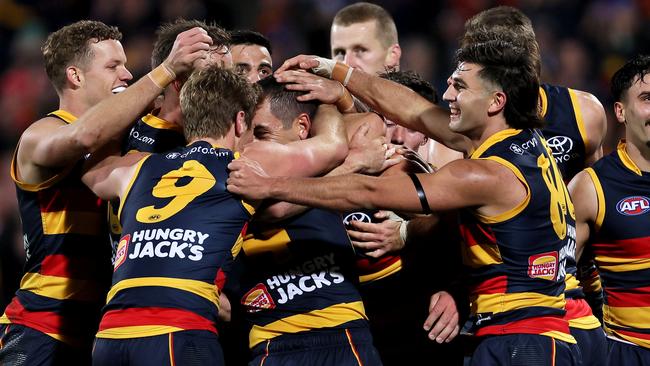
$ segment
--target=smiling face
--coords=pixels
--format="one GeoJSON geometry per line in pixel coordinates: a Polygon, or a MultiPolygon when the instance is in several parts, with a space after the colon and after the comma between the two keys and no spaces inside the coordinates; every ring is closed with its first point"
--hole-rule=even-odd
{"type": "Polygon", "coordinates": [[[650,148],[650,76],[647,74],[641,79],[636,75],[630,88],[624,93],[621,101],[615,103],[615,111],[618,121],[626,124],[626,140],[640,148],[650,148]]]}
{"type": "Polygon", "coordinates": [[[450,111],[450,121],[449,126],[452,131],[467,135],[471,131],[482,127],[489,116],[488,110],[492,101],[492,88],[488,88],[488,83],[479,76],[479,72],[483,68],[477,64],[462,62],[457,68],[447,81],[448,87],[442,98],[449,103],[450,111]]]}
{"type": "MultiPolygon", "coordinates": [[[[85,65],[78,67],[76,72],[80,73],[81,79],[81,89],[88,106],[92,106],[98,103],[112,94],[113,90],[118,91],[123,87],[127,87],[127,82],[132,79],[132,75],[125,66],[126,58],[124,51],[120,42],[115,40],[106,40],[95,43],[91,41],[90,48],[93,56],[87,61],[85,65]]],[[[73,77],[78,76],[73,73],[73,77]]]]}
{"type": "Polygon", "coordinates": [[[240,44],[232,46],[232,50],[234,69],[236,73],[245,77],[252,83],[254,83],[271,75],[272,73],[272,59],[270,54],[266,47],[254,44],[240,44]]]}
{"type": "Polygon", "coordinates": [[[397,66],[399,59],[398,55],[396,60],[390,51],[392,46],[388,47],[384,46],[377,36],[377,25],[375,20],[365,21],[367,22],[354,23],[347,26],[337,24],[333,24],[331,30],[331,54],[333,59],[344,63],[353,67],[358,68],[367,73],[376,74],[397,66]]]}

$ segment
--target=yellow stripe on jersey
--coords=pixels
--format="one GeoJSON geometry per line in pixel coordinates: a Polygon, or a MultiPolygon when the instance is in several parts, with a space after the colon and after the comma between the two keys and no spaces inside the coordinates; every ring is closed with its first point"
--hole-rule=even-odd
{"type": "Polygon", "coordinates": [[[50,113],[55,115],[62,119],[66,122],[70,124],[74,123],[77,119],[78,118],[70,113],[70,112],[63,110],[60,109],[50,113]]]}
{"type": "Polygon", "coordinates": [[[367,319],[362,301],[336,304],[326,308],[295,315],[284,318],[263,326],[254,325],[249,334],[249,345],[251,348],[262,342],[284,334],[291,333],[291,334],[314,329],[318,329],[334,327],[350,321],[362,319],[367,319]]]}
{"type": "Polygon", "coordinates": [[[597,194],[598,207],[596,219],[594,224],[594,228],[596,232],[598,232],[604,220],[606,204],[605,203],[604,192],[600,181],[594,170],[591,168],[586,168],[585,171],[590,176],[597,194]]]}
{"type": "Polygon", "coordinates": [[[182,133],[182,127],[175,123],[169,122],[151,114],[149,114],[142,118],[142,121],[146,124],[154,128],[159,129],[164,129],[177,131],[182,133]]]}
{"type": "Polygon", "coordinates": [[[152,286],[159,287],[168,287],[189,292],[204,298],[212,303],[219,308],[219,289],[213,284],[197,280],[161,277],[142,277],[138,278],[125,279],[119,282],[112,287],[107,296],[107,304],[120,291],[131,288],[152,286]]]}
{"type": "Polygon", "coordinates": [[[604,323],[608,323],[628,328],[648,329],[648,324],[650,324],[650,307],[612,307],[605,304],[603,306],[603,317],[604,323]]]}
{"type": "Polygon", "coordinates": [[[153,336],[184,330],[184,329],[172,326],[158,325],[142,325],[138,326],[131,326],[112,328],[99,331],[96,335],[97,338],[126,339],[153,336]]]}
{"type": "Polygon", "coordinates": [[[568,320],[569,326],[573,328],[589,330],[598,328],[602,327],[600,321],[593,315],[590,315],[582,317],[568,320]]]}
{"type": "Polygon", "coordinates": [[[500,253],[498,245],[487,243],[479,243],[479,244],[470,246],[464,245],[462,246],[463,256],[463,263],[472,268],[479,268],[484,266],[503,263],[500,253]]]}
{"type": "Polygon", "coordinates": [[[242,249],[244,240],[241,234],[239,234],[237,239],[235,243],[231,249],[231,253],[233,258],[236,258],[242,249]]]}
{"type": "Polygon", "coordinates": [[[279,229],[270,231],[262,233],[265,238],[255,238],[251,235],[247,235],[245,239],[244,238],[243,248],[246,254],[250,256],[256,255],[267,252],[282,252],[288,250],[287,244],[291,242],[288,232],[284,229],[279,229]]]}
{"type": "Polygon", "coordinates": [[[626,143],[624,139],[618,143],[617,148],[617,153],[622,162],[625,166],[636,174],[642,177],[642,172],[633,160],[628,156],[626,149],[626,143]]]}
{"type": "Polygon", "coordinates": [[[585,147],[588,146],[588,139],[585,126],[584,121],[578,100],[578,97],[574,89],[567,88],[568,93],[570,97],[578,129],[581,136],[583,140],[585,147]]]}
{"type": "Polygon", "coordinates": [[[596,255],[595,258],[598,264],[599,269],[606,270],[612,272],[624,272],[641,270],[650,269],[650,258],[628,258],[612,257],[601,255],[596,255]]]}
{"type": "Polygon", "coordinates": [[[471,309],[473,314],[478,313],[498,313],[538,306],[555,308],[560,309],[564,309],[565,305],[564,295],[556,296],[552,296],[531,292],[523,292],[519,293],[512,293],[480,294],[474,297],[471,303],[471,309]]]}
{"type": "Polygon", "coordinates": [[[121,214],[124,204],[127,199],[133,184],[138,176],[143,164],[151,155],[147,155],[138,162],[134,172],[127,186],[124,191],[120,197],[120,202],[117,215],[119,221],[121,222],[121,214]]]}
{"type": "Polygon", "coordinates": [[[28,272],[22,277],[20,285],[20,289],[33,293],[37,295],[54,299],[59,300],[94,301],[100,300],[103,294],[96,282],[91,280],[75,279],[47,275],[43,275],[36,273],[28,272]],[[94,292],[92,289],[98,289],[94,292]]]}
{"type": "Polygon", "coordinates": [[[573,274],[567,273],[565,277],[565,293],[571,290],[572,290],[576,289],[580,287],[580,284],[573,274]]]}
{"type": "Polygon", "coordinates": [[[44,189],[49,188],[67,176],[71,170],[75,167],[74,164],[69,166],[59,173],[51,177],[45,181],[38,184],[32,184],[26,183],[22,181],[18,178],[17,165],[17,157],[18,145],[14,152],[14,154],[11,163],[10,171],[10,175],[12,179],[18,187],[22,190],[30,192],[36,192],[44,189]]]}
{"type": "Polygon", "coordinates": [[[525,187],[526,191],[526,198],[515,207],[497,215],[491,216],[485,216],[477,213],[476,216],[481,222],[488,224],[494,224],[506,221],[514,217],[523,211],[528,206],[531,197],[530,188],[524,176],[515,165],[500,157],[492,156],[485,158],[480,158],[482,159],[496,162],[504,166],[513,172],[513,173],[522,183],[525,187]]]}
{"type": "Polygon", "coordinates": [[[97,235],[101,230],[104,215],[98,212],[70,211],[56,211],[54,212],[41,212],[43,233],[46,235],[63,234],[74,234],[97,235]]]}
{"type": "Polygon", "coordinates": [[[402,260],[398,258],[398,260],[385,268],[379,271],[372,273],[364,275],[359,276],[359,282],[364,283],[373,281],[385,278],[396,273],[400,271],[402,267],[402,260]]]}
{"type": "Polygon", "coordinates": [[[544,89],[540,86],[539,89],[539,98],[541,106],[540,115],[541,118],[544,118],[546,115],[548,107],[548,98],[544,89]]]}
{"type": "Polygon", "coordinates": [[[625,334],[625,335],[615,331],[611,329],[607,329],[608,333],[613,334],[617,337],[622,339],[628,341],[645,348],[647,349],[650,348],[650,340],[635,337],[625,334]]]}
{"type": "Polygon", "coordinates": [[[478,147],[470,156],[470,158],[476,159],[481,157],[482,154],[493,145],[506,139],[512,136],[519,134],[522,130],[511,129],[507,129],[496,133],[491,136],[478,147]]]}

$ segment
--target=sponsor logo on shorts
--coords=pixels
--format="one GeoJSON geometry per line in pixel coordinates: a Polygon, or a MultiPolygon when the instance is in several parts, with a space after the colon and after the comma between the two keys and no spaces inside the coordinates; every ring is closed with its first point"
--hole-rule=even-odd
{"type": "Polygon", "coordinates": [[[125,261],[127,257],[128,249],[131,236],[128,234],[121,238],[117,246],[115,257],[114,268],[115,272],[125,261]]]}
{"type": "Polygon", "coordinates": [[[644,196],[631,196],[623,199],[618,202],[616,206],[618,212],[623,215],[628,216],[635,216],[644,214],[650,211],[650,199],[644,196]]]}
{"type": "Polygon", "coordinates": [[[243,296],[241,302],[249,313],[257,312],[263,309],[274,309],[276,306],[272,298],[265,285],[261,283],[257,285],[243,296]]]}
{"type": "Polygon", "coordinates": [[[552,281],[556,280],[558,271],[558,253],[554,251],[530,256],[528,260],[528,276],[531,278],[539,278],[552,281]]]}

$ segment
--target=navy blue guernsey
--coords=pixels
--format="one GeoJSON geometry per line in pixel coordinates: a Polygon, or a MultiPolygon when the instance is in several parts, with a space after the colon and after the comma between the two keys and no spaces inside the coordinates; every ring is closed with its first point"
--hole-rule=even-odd
{"type": "Polygon", "coordinates": [[[248,341],[251,348],[263,341],[268,341],[278,336],[322,329],[368,327],[367,319],[361,298],[356,286],[358,277],[355,270],[355,254],[339,214],[321,209],[312,209],[285,221],[267,226],[253,222],[244,241],[243,251],[238,259],[245,266],[240,281],[241,302],[245,309],[246,317],[252,326],[248,341]]]}
{"type": "Polygon", "coordinates": [[[540,86],[541,116],[547,124],[542,131],[552,152],[553,156],[566,183],[585,167],[587,138],[581,111],[579,107],[575,90],[564,87],[543,84],[540,86]]]}
{"type": "Polygon", "coordinates": [[[219,295],[225,279],[222,268],[230,263],[240,250],[244,231],[254,209],[226,191],[225,183],[228,176],[227,165],[236,157],[232,151],[212,146],[204,140],[163,154],[154,154],[140,161],[120,208],[120,219],[123,229],[123,236],[118,246],[114,266],[113,280],[97,338],[130,338],[150,336],[183,330],[206,330],[214,332],[219,308],[219,295]]]}
{"type": "Polygon", "coordinates": [[[537,130],[518,130],[508,129],[492,135],[471,155],[471,159],[486,159],[502,165],[511,171],[526,188],[527,196],[517,207],[495,216],[484,216],[471,209],[461,210],[461,233],[464,239],[463,254],[464,263],[469,267],[471,312],[475,322],[477,336],[521,333],[543,335],[574,343],[573,337],[569,334],[568,323],[563,317],[565,313],[564,283],[566,259],[569,254],[575,251],[575,222],[572,204],[565,186],[543,138],[537,130]]]}
{"type": "Polygon", "coordinates": [[[123,145],[121,153],[125,154],[131,151],[160,153],[175,149],[186,144],[185,138],[183,134],[182,127],[174,123],[169,122],[157,117],[152,114],[148,114],[137,121],[132,128],[123,145]]]}

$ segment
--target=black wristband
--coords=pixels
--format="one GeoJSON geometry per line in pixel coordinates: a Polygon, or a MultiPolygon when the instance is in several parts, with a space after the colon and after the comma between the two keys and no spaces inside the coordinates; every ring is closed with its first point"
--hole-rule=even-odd
{"type": "Polygon", "coordinates": [[[421,184],[415,173],[408,173],[408,175],[411,179],[414,185],[420,201],[421,205],[423,209],[423,213],[427,214],[431,214],[432,212],[429,206],[425,193],[421,184]]]}

